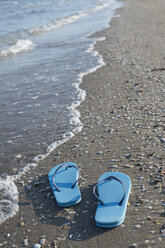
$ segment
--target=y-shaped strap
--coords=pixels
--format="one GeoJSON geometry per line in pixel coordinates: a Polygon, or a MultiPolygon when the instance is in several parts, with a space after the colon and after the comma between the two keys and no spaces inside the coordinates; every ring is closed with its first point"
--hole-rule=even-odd
{"type": "Polygon", "coordinates": [[[55,188],[59,193],[61,191],[58,187],[55,182],[55,179],[54,178],[56,174],[62,167],[66,167],[66,169],[74,167],[72,168],[74,168],[78,170],[78,178],[74,184],[73,184],[71,188],[73,189],[78,181],[80,176],[80,172],[77,166],[73,165],[64,164],[60,166],[55,170],[55,171],[53,175],[53,183],[55,188]]]}
{"type": "Polygon", "coordinates": [[[98,182],[97,183],[94,187],[93,189],[93,193],[98,200],[99,200],[102,205],[106,205],[99,197],[96,193],[96,187],[100,184],[106,181],[111,181],[113,179],[117,181],[122,184],[122,185],[124,189],[124,194],[122,198],[119,202],[118,205],[121,206],[126,194],[126,189],[124,183],[118,178],[114,176],[110,176],[98,182]]]}

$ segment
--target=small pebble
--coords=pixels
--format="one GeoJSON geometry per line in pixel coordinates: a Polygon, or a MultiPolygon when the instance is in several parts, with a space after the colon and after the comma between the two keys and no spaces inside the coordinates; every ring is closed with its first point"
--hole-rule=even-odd
{"type": "Polygon", "coordinates": [[[146,206],[148,207],[146,208],[151,210],[152,208],[152,206],[146,206]]]}
{"type": "Polygon", "coordinates": [[[118,165],[111,165],[110,164],[109,169],[117,169],[118,167],[118,165]]]}
{"type": "Polygon", "coordinates": [[[127,168],[132,168],[134,166],[127,164],[126,164],[122,167],[127,168]]]}
{"type": "Polygon", "coordinates": [[[70,234],[69,237],[71,240],[73,238],[73,234],[70,234]]]}
{"type": "Polygon", "coordinates": [[[165,224],[161,227],[160,232],[161,234],[165,234],[165,224]]]}
{"type": "Polygon", "coordinates": [[[15,156],[15,157],[19,159],[20,158],[23,156],[19,154],[15,156]]]}
{"type": "Polygon", "coordinates": [[[34,244],[33,248],[41,248],[41,245],[39,244],[34,244]]]}
{"type": "Polygon", "coordinates": [[[133,243],[133,244],[128,247],[130,248],[137,248],[137,243],[133,243]]]}
{"type": "Polygon", "coordinates": [[[131,154],[125,154],[125,158],[128,158],[126,159],[131,158],[131,154]]]}
{"type": "Polygon", "coordinates": [[[53,248],[57,248],[57,241],[55,241],[57,240],[53,241],[53,248]]]}
{"type": "Polygon", "coordinates": [[[25,223],[23,221],[21,222],[20,223],[20,227],[23,227],[25,223]]]}
{"type": "Polygon", "coordinates": [[[40,242],[41,245],[45,245],[46,241],[46,239],[44,238],[40,238],[39,244],[40,242]]]}
{"type": "Polygon", "coordinates": [[[142,226],[138,224],[133,227],[136,229],[140,229],[141,227],[142,226]]]}
{"type": "Polygon", "coordinates": [[[23,246],[25,246],[23,247],[28,246],[28,239],[26,237],[23,241],[23,246]]]}
{"type": "Polygon", "coordinates": [[[144,180],[144,177],[138,177],[137,180],[140,181],[144,180]]]}
{"type": "Polygon", "coordinates": [[[31,185],[27,185],[26,188],[27,190],[31,190],[32,186],[31,185]]]}
{"type": "Polygon", "coordinates": [[[103,153],[102,151],[95,152],[97,153],[95,154],[99,155],[103,153]]]}

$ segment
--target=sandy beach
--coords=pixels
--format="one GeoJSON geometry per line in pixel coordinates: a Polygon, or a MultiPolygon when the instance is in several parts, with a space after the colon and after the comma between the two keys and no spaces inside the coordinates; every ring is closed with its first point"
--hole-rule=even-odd
{"type": "Polygon", "coordinates": [[[106,39],[97,43],[95,48],[103,57],[105,65],[95,72],[85,76],[81,88],[86,90],[87,94],[86,99],[80,106],[81,120],[84,126],[83,130],[66,143],[60,146],[47,158],[41,162],[37,168],[28,172],[17,185],[20,193],[19,200],[19,212],[12,218],[1,225],[0,240],[0,247],[28,247],[87,248],[107,248],[148,247],[163,248],[165,243],[165,183],[164,179],[165,173],[164,163],[165,155],[165,106],[164,102],[165,88],[165,27],[164,18],[165,0],[125,0],[125,6],[117,11],[119,17],[114,18],[107,29],[95,34],[98,37],[106,37],[106,39]],[[132,183],[132,191],[130,197],[125,220],[121,226],[111,229],[101,229],[95,225],[94,217],[97,205],[97,201],[93,195],[92,190],[100,175],[109,170],[120,171],[130,176],[132,183]],[[68,161],[73,161],[80,167],[81,175],[79,184],[82,195],[82,203],[70,208],[59,208],[55,201],[46,175],[53,166],[68,161]]]}

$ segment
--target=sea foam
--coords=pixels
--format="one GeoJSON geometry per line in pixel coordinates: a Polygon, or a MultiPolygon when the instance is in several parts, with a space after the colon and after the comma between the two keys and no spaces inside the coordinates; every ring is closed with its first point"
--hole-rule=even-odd
{"type": "Polygon", "coordinates": [[[29,33],[30,34],[35,35],[39,35],[45,32],[60,28],[60,27],[70,24],[74,22],[81,17],[85,15],[84,13],[78,13],[80,14],[76,14],[65,18],[58,19],[60,20],[56,19],[51,23],[46,25],[45,25],[41,27],[33,28],[28,31],[29,33]]]}
{"type": "Polygon", "coordinates": [[[1,223],[7,220],[8,218],[13,216],[17,212],[19,208],[18,201],[18,191],[17,187],[13,181],[11,180],[10,176],[3,176],[5,177],[0,177],[0,223],[1,223]]]}
{"type": "Polygon", "coordinates": [[[29,34],[34,35],[41,35],[43,33],[60,28],[66,25],[73,23],[78,20],[78,19],[88,15],[89,14],[94,13],[103,9],[109,6],[109,4],[103,4],[99,6],[98,6],[87,11],[81,11],[78,13],[74,15],[69,16],[64,18],[58,19],[53,20],[53,22],[43,26],[30,29],[28,32],[29,34]]]}
{"type": "Polygon", "coordinates": [[[25,40],[20,39],[20,40],[17,41],[16,44],[13,45],[7,48],[0,51],[0,57],[6,57],[11,55],[15,55],[21,52],[30,50],[34,48],[35,47],[35,43],[34,45],[33,42],[27,39],[25,40]]]}

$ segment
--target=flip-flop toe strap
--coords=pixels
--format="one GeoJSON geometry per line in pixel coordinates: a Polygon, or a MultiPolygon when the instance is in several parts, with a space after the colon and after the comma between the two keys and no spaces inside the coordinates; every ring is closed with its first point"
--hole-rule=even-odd
{"type": "Polygon", "coordinates": [[[110,176],[98,182],[97,183],[94,187],[93,189],[93,193],[95,197],[99,200],[102,205],[106,205],[99,197],[96,193],[96,189],[98,185],[105,182],[106,181],[111,181],[112,179],[118,181],[121,185],[122,183],[122,185],[124,189],[124,194],[122,198],[118,203],[119,206],[121,206],[126,194],[126,188],[123,182],[118,178],[114,176],[110,176]]]}
{"type": "Polygon", "coordinates": [[[78,173],[78,178],[72,186],[71,188],[73,189],[78,181],[80,176],[80,172],[78,168],[76,167],[78,166],[72,165],[64,164],[60,166],[55,170],[55,171],[53,175],[53,184],[56,190],[59,192],[61,191],[57,185],[56,186],[55,180],[55,176],[56,174],[61,168],[66,167],[66,169],[70,168],[74,168],[77,169],[78,173]]]}

